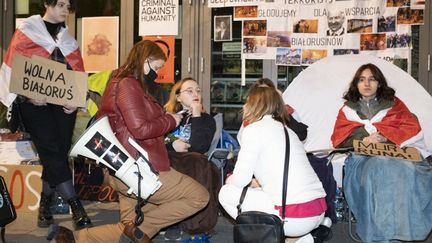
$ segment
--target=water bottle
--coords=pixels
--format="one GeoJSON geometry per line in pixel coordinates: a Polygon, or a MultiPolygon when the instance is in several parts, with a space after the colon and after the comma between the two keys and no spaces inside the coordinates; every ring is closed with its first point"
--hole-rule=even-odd
{"type": "Polygon", "coordinates": [[[337,186],[335,197],[334,204],[336,215],[337,221],[340,222],[345,221],[346,219],[346,202],[343,193],[342,188],[338,187],[337,186]]]}

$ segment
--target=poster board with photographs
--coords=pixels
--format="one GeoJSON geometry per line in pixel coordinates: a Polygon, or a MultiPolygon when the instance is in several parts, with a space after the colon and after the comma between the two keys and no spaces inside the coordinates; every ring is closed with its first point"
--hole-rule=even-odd
{"type": "MultiPolygon", "coordinates": [[[[425,0],[389,0],[367,1],[356,0],[350,1],[318,1],[305,3],[281,0],[266,1],[260,0],[244,2],[230,1],[213,1],[208,4],[210,8],[233,7],[233,21],[241,21],[242,50],[241,59],[247,59],[276,60],[276,65],[290,66],[309,65],[322,58],[333,55],[362,54],[377,56],[383,56],[383,51],[389,59],[404,59],[409,62],[410,52],[403,52],[405,56],[401,56],[400,50],[404,49],[408,50],[412,49],[411,32],[411,25],[424,25],[425,0]],[[294,57],[299,50],[302,54],[300,65],[294,57]]],[[[224,16],[214,16],[216,22],[219,17],[228,17],[224,16]]],[[[221,41],[216,36],[214,41],[221,41]]]]}

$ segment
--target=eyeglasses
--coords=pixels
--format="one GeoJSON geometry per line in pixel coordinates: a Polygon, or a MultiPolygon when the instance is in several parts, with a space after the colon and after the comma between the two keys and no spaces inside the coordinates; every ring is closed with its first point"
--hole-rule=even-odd
{"type": "Polygon", "coordinates": [[[194,91],[198,94],[201,94],[201,90],[200,88],[192,89],[194,88],[190,88],[180,91],[179,89],[177,93],[178,94],[185,92],[190,95],[192,95],[194,91]]]}

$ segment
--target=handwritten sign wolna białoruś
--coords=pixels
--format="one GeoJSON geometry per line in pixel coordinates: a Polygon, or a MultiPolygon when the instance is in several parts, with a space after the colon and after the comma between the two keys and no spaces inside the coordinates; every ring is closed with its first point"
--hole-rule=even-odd
{"type": "Polygon", "coordinates": [[[422,161],[419,151],[415,148],[411,147],[404,147],[402,148],[394,144],[378,143],[370,143],[358,140],[354,140],[353,143],[355,153],[360,154],[372,156],[382,156],[391,157],[413,161],[422,161]]]}
{"type": "Polygon", "coordinates": [[[78,107],[84,107],[86,102],[87,84],[87,74],[82,72],[67,70],[66,65],[52,60],[34,55],[30,58],[20,55],[13,55],[13,62],[10,86],[10,92],[22,95],[30,98],[39,100],[46,99],[47,103],[62,105],[66,105],[78,107]]]}

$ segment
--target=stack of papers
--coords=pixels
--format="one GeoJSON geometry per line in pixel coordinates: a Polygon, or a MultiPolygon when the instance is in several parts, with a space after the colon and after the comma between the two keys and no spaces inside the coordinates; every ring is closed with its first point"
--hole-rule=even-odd
{"type": "Polygon", "coordinates": [[[38,156],[33,146],[31,141],[0,141],[0,164],[18,165],[24,162],[32,160],[37,160],[38,156]]]}

